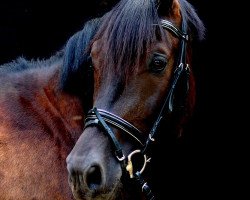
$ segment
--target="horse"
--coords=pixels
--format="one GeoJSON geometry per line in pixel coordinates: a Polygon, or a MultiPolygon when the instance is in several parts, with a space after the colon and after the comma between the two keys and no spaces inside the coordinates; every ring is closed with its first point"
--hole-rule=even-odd
{"type": "Polygon", "coordinates": [[[22,57],[0,66],[0,199],[54,199],[58,200],[79,199],[135,199],[154,198],[157,188],[153,183],[158,181],[149,175],[154,172],[157,158],[152,156],[162,148],[159,138],[172,132],[181,135],[183,127],[191,116],[195,103],[195,81],[191,66],[192,56],[192,42],[196,37],[202,39],[204,32],[204,26],[191,5],[186,0],[121,0],[108,12],[104,16],[87,21],[84,25],[83,29],[76,33],[66,42],[65,46],[49,59],[39,60],[27,60],[22,57]]]}
{"type": "MultiPolygon", "coordinates": [[[[122,0],[97,22],[98,26],[85,52],[83,58],[87,72],[85,78],[90,86],[89,91],[85,93],[85,98],[90,99],[86,109],[84,129],[66,160],[69,177],[69,184],[75,199],[79,200],[124,199],[164,199],[167,192],[165,188],[159,190],[159,175],[163,177],[164,169],[158,165],[160,160],[164,159],[163,151],[167,149],[167,140],[172,141],[170,138],[180,137],[184,134],[184,130],[192,115],[195,105],[195,79],[192,67],[192,46],[194,39],[202,39],[204,35],[204,26],[191,4],[184,0],[122,0]],[[156,171],[158,171],[158,178],[154,178],[156,171]]],[[[74,72],[83,68],[73,67],[74,72]]],[[[76,38],[72,43],[78,43],[78,39],[76,38]]],[[[75,58],[80,54],[75,51],[75,58]]],[[[81,66],[76,63],[71,66],[81,66]]]]}

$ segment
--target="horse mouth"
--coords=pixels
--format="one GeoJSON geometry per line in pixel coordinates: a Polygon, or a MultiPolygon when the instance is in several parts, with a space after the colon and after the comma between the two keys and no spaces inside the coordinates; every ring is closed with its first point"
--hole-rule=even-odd
{"type": "Polygon", "coordinates": [[[121,198],[119,198],[121,193],[122,184],[119,182],[116,183],[111,186],[113,187],[106,187],[100,188],[96,186],[98,185],[92,184],[87,186],[83,185],[80,178],[73,180],[69,178],[69,184],[71,188],[75,200],[121,200],[121,198]]]}

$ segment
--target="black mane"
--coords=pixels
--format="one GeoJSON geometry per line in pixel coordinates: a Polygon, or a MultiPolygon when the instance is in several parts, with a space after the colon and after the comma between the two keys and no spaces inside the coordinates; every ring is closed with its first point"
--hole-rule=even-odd
{"type": "Polygon", "coordinates": [[[75,78],[79,71],[87,60],[89,54],[86,49],[89,45],[90,41],[95,33],[99,23],[100,19],[94,19],[87,22],[82,30],[76,33],[69,39],[64,47],[48,59],[36,59],[28,60],[24,57],[20,57],[8,63],[0,65],[0,75],[11,73],[20,72],[36,68],[41,68],[53,66],[52,65],[57,62],[61,62],[62,66],[61,84],[63,87],[67,87],[71,80],[75,78]]]}
{"type": "Polygon", "coordinates": [[[20,57],[8,63],[6,63],[2,65],[0,65],[0,75],[3,75],[9,73],[14,73],[32,69],[37,68],[49,67],[53,64],[57,62],[60,62],[64,54],[63,51],[59,51],[54,55],[52,56],[48,59],[40,59],[34,60],[36,59],[28,60],[24,57],[20,57]]]}
{"type": "Polygon", "coordinates": [[[183,23],[186,23],[188,28],[188,33],[191,33],[191,35],[194,35],[193,38],[196,38],[200,40],[204,39],[205,33],[205,28],[203,23],[198,16],[195,9],[193,7],[190,3],[185,0],[179,0],[181,8],[181,12],[183,20],[183,23]]]}
{"type": "MultiPolygon", "coordinates": [[[[143,60],[148,52],[147,49],[149,49],[156,39],[165,40],[167,39],[160,23],[159,11],[157,6],[153,0],[121,0],[113,9],[104,16],[100,28],[95,36],[94,40],[101,38],[105,34],[107,39],[106,39],[105,43],[107,50],[106,57],[102,66],[106,73],[109,74],[108,70],[115,70],[116,75],[127,76],[139,68],[141,60],[143,60]],[[155,27],[151,24],[160,25],[155,27]]],[[[204,28],[203,24],[196,13],[193,7],[185,0],[180,0],[181,11],[183,19],[183,23],[188,27],[189,34],[191,33],[197,38],[202,39],[204,36],[204,28]]],[[[166,16],[169,13],[165,13],[166,16]]]]}
{"type": "MultiPolygon", "coordinates": [[[[68,41],[65,47],[49,59],[45,60],[33,60],[29,61],[24,58],[20,58],[9,63],[0,66],[0,72],[1,74],[5,73],[16,72],[39,67],[49,66],[53,63],[62,61],[61,85],[63,89],[70,91],[74,90],[79,90],[79,83],[83,84],[87,68],[89,55],[90,55],[89,47],[93,38],[97,39],[104,34],[108,35],[106,43],[108,51],[103,67],[107,67],[113,70],[115,69],[118,74],[130,74],[128,73],[137,69],[130,66],[139,66],[140,61],[147,52],[146,52],[157,38],[164,39],[165,36],[161,26],[152,26],[152,24],[160,24],[157,7],[153,0],[121,0],[113,9],[101,18],[93,19],[85,23],[83,29],[72,36],[68,41]],[[124,69],[122,66],[128,66],[124,69]]],[[[200,39],[204,37],[205,28],[196,13],[193,7],[185,0],[180,0],[181,10],[184,24],[185,22],[190,31],[200,39]]]]}
{"type": "Polygon", "coordinates": [[[151,46],[157,38],[163,39],[164,31],[158,26],[153,26],[153,24],[159,24],[159,19],[156,6],[153,1],[149,0],[121,0],[110,12],[105,15],[102,25],[94,39],[98,39],[105,35],[106,37],[105,46],[107,49],[106,57],[102,66],[105,71],[109,74],[109,70],[112,71],[114,70],[117,75],[125,76],[138,69],[140,63],[145,57],[147,53],[147,49],[150,49],[151,46]]]}
{"type": "Polygon", "coordinates": [[[72,36],[68,41],[64,49],[64,56],[62,72],[61,80],[61,84],[62,88],[66,90],[71,90],[73,93],[72,89],[77,88],[79,88],[79,81],[77,80],[83,80],[84,78],[84,74],[86,74],[87,66],[85,66],[89,64],[89,54],[90,56],[89,47],[90,43],[96,32],[99,26],[101,19],[97,18],[86,22],[83,29],[72,36]]]}

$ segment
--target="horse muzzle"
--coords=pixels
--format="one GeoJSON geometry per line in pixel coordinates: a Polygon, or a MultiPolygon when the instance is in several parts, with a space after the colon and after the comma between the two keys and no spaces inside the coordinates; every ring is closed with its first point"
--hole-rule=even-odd
{"type": "Polygon", "coordinates": [[[75,199],[79,200],[110,199],[114,199],[121,187],[121,183],[120,181],[122,173],[122,170],[120,165],[115,159],[112,155],[108,138],[96,128],[94,126],[89,128],[85,129],[83,133],[80,137],[75,146],[67,158],[68,180],[73,194],[75,199]]]}

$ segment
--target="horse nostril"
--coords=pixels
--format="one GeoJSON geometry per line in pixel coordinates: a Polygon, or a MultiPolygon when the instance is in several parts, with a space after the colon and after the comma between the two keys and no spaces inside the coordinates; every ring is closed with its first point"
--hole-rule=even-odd
{"type": "Polygon", "coordinates": [[[88,186],[90,190],[98,190],[96,189],[100,188],[102,181],[102,176],[101,172],[100,167],[95,165],[95,166],[90,167],[87,172],[86,175],[86,180],[87,186],[88,186]]]}

